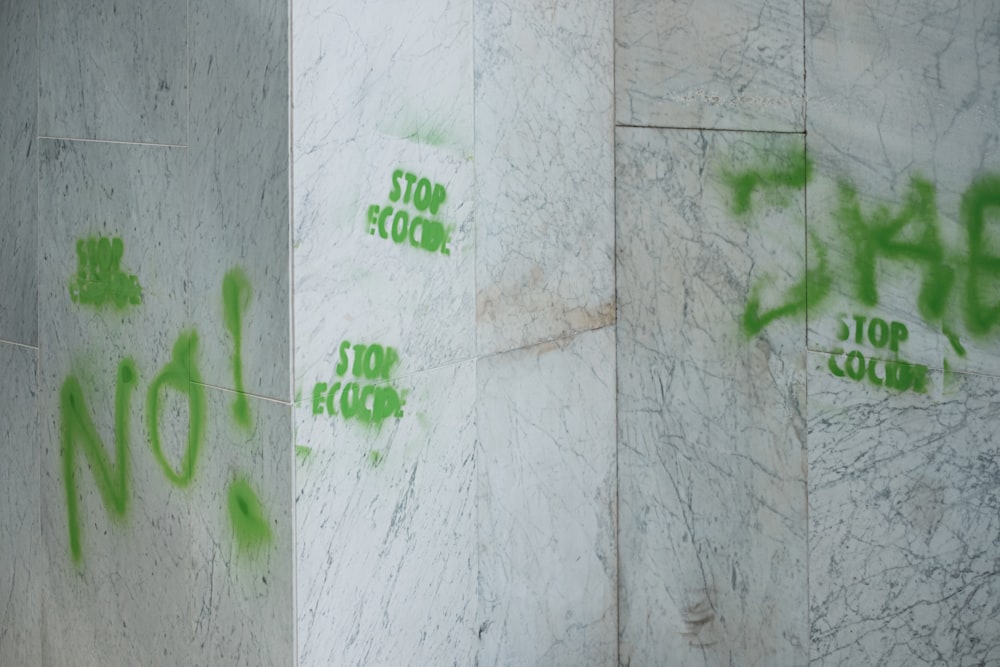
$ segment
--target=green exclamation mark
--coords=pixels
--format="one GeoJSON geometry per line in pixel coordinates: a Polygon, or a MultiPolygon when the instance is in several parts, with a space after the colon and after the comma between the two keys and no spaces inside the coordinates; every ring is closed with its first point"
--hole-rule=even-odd
{"type": "Polygon", "coordinates": [[[233,407],[233,411],[236,423],[249,430],[251,423],[249,404],[244,389],[242,367],[242,316],[245,309],[249,306],[251,291],[249,280],[241,268],[232,268],[225,276],[223,282],[224,324],[234,341],[233,364],[234,383],[237,394],[233,407]]]}

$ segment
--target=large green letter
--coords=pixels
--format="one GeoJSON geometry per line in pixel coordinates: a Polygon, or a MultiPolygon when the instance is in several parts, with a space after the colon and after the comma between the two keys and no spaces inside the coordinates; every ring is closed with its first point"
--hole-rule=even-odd
{"type": "Polygon", "coordinates": [[[73,375],[66,378],[61,389],[61,452],[66,498],[71,556],[74,562],[79,562],[81,557],[80,533],[75,476],[75,449],[78,439],[93,472],[98,488],[108,513],[122,518],[128,510],[129,449],[129,417],[131,392],[137,382],[137,374],[133,360],[125,359],[119,365],[115,398],[115,464],[113,468],[87,409],[79,383],[73,375]]]}
{"type": "Polygon", "coordinates": [[[177,487],[186,487],[192,480],[203,433],[203,422],[205,398],[204,391],[195,363],[195,355],[197,344],[197,333],[192,332],[181,334],[175,344],[172,353],[172,358],[150,385],[147,397],[147,415],[150,433],[150,443],[155,457],[169,480],[177,487]],[[187,445],[179,470],[174,470],[163,453],[159,433],[160,390],[164,385],[188,396],[189,412],[189,423],[187,445]]]}

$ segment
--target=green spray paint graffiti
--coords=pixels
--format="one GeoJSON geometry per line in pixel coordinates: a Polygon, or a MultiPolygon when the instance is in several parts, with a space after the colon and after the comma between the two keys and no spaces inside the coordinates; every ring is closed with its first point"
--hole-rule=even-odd
{"type": "MultiPolygon", "coordinates": [[[[121,361],[118,368],[114,412],[114,463],[110,460],[92,419],[80,383],[75,375],[69,375],[63,382],[60,393],[60,431],[62,468],[66,499],[70,554],[73,562],[79,565],[82,559],[81,519],[79,514],[76,451],[81,449],[88,463],[107,513],[114,519],[122,519],[127,515],[130,501],[130,459],[131,397],[139,376],[135,363],[128,358],[121,361]]],[[[147,393],[146,410],[151,451],[168,481],[179,489],[189,486],[194,478],[204,438],[206,414],[206,398],[197,363],[198,336],[194,331],[181,333],[174,344],[170,359],[152,380],[147,393]],[[162,408],[161,403],[169,389],[187,397],[188,419],[186,446],[179,465],[175,468],[166,457],[160,432],[162,408]]],[[[239,478],[230,485],[227,503],[236,546],[241,550],[256,549],[272,538],[262,505],[248,482],[239,478]]],[[[230,272],[226,278],[237,283],[236,287],[224,288],[224,293],[237,295],[229,301],[244,305],[249,286],[241,272],[230,272]]],[[[227,308],[226,324],[231,334],[242,326],[239,313],[231,317],[227,308]]],[[[235,419],[249,418],[249,410],[242,412],[236,410],[235,419]]]]}
{"type": "Polygon", "coordinates": [[[374,344],[353,344],[344,340],[339,347],[339,359],[335,371],[337,376],[343,378],[350,369],[355,381],[349,382],[317,383],[312,390],[312,414],[340,415],[347,420],[355,420],[365,424],[379,425],[389,417],[402,418],[405,399],[393,386],[385,381],[389,379],[392,369],[400,359],[395,348],[374,344]],[[349,357],[353,353],[353,365],[349,357]],[[367,384],[358,380],[368,380],[367,384]]]}
{"type": "Polygon", "coordinates": [[[902,391],[911,389],[918,393],[926,393],[928,385],[928,366],[901,361],[898,356],[902,345],[909,337],[907,327],[901,322],[896,321],[890,322],[878,317],[869,318],[863,315],[855,315],[851,318],[841,315],[837,335],[839,340],[857,345],[864,345],[879,351],[890,352],[893,358],[888,359],[872,356],[870,350],[867,358],[862,350],[855,349],[848,352],[837,350],[828,358],[828,369],[835,376],[859,381],[866,381],[874,385],[902,391]],[[852,321],[854,333],[852,337],[851,330],[852,321]]]}
{"type": "MultiPolygon", "coordinates": [[[[857,189],[847,181],[839,183],[839,205],[833,216],[841,233],[842,246],[837,255],[847,258],[847,271],[856,300],[864,306],[875,306],[880,301],[876,272],[880,259],[918,265],[922,277],[916,306],[925,321],[933,323],[944,320],[958,281],[959,269],[964,269],[966,284],[964,303],[960,304],[967,330],[974,335],[987,335],[1000,319],[1000,303],[984,303],[986,278],[1000,278],[1000,256],[988,254],[985,239],[985,212],[992,208],[1000,208],[1000,176],[988,175],[977,179],[967,188],[962,198],[961,215],[967,234],[967,255],[947,254],[938,226],[935,186],[919,176],[912,177],[901,205],[895,213],[888,206],[882,205],[867,213],[861,208],[857,189]]],[[[809,235],[818,260],[777,304],[763,311],[761,295],[766,285],[753,286],[744,319],[744,332],[751,337],[777,319],[803,315],[807,304],[818,307],[829,295],[833,278],[843,272],[833,270],[826,258],[827,250],[815,235],[809,235]]],[[[811,178],[813,168],[801,151],[795,150],[779,156],[775,162],[786,167],[775,167],[771,162],[757,169],[723,173],[723,180],[730,193],[731,212],[741,217],[753,212],[753,193],[759,191],[764,194],[804,188],[811,178]]]]}
{"type": "Polygon", "coordinates": [[[193,332],[180,335],[173,349],[172,358],[150,385],[147,397],[147,416],[149,424],[150,442],[154,456],[169,481],[180,489],[188,486],[193,478],[204,430],[205,395],[195,360],[197,345],[197,335],[193,332]],[[160,402],[162,388],[170,388],[188,396],[189,422],[187,445],[179,469],[175,470],[163,454],[160,436],[160,402]]]}
{"type": "Polygon", "coordinates": [[[392,186],[388,199],[396,205],[372,205],[368,207],[367,214],[369,234],[392,240],[395,244],[404,244],[430,252],[439,252],[444,255],[450,255],[449,242],[450,230],[440,222],[414,214],[402,205],[413,206],[418,213],[435,216],[447,196],[444,186],[398,168],[392,175],[392,186]]]}
{"type": "MultiPolygon", "coordinates": [[[[872,308],[880,304],[880,284],[890,266],[899,266],[917,274],[915,308],[923,322],[939,330],[959,358],[967,355],[955,326],[962,321],[968,334],[981,338],[993,334],[1000,319],[1000,256],[990,249],[995,245],[987,229],[988,214],[1000,211],[1000,174],[987,174],[974,179],[962,195],[959,216],[966,236],[964,248],[948,248],[940,229],[936,187],[920,175],[911,176],[898,206],[879,204],[863,207],[857,188],[845,179],[836,183],[836,206],[829,218],[815,217],[833,222],[822,242],[814,228],[809,229],[810,258],[798,281],[779,295],[766,277],[751,287],[742,322],[743,332],[750,338],[778,319],[804,316],[808,308],[819,308],[831,296],[834,279],[844,283],[847,294],[859,307],[872,308]]],[[[874,351],[834,349],[827,367],[836,376],[903,391],[925,392],[928,387],[928,367],[899,359],[899,347],[909,334],[904,324],[855,315],[853,343],[864,343],[874,351]]],[[[722,171],[722,177],[733,216],[745,219],[754,212],[755,198],[771,205],[786,206],[796,192],[804,190],[813,177],[812,165],[800,147],[766,156],[752,169],[722,171]]],[[[850,343],[849,323],[841,321],[837,338],[850,343]]],[[[947,357],[942,364],[950,369],[947,357]]]]}
{"type": "Polygon", "coordinates": [[[250,552],[271,541],[272,534],[261,503],[256,493],[245,479],[240,478],[230,484],[228,492],[228,508],[230,520],[237,545],[241,551],[250,552]]]}
{"type": "MultiPolygon", "coordinates": [[[[788,151],[777,155],[774,161],[762,165],[756,169],[736,172],[724,171],[721,178],[731,193],[730,207],[733,214],[743,218],[753,211],[753,194],[760,191],[770,203],[785,206],[790,200],[790,191],[803,189],[812,177],[813,166],[806,156],[803,148],[793,148],[788,151]]],[[[763,297],[766,285],[762,282],[752,287],[743,319],[743,328],[748,337],[755,335],[775,320],[805,314],[809,299],[820,300],[829,292],[831,282],[828,271],[826,250],[818,238],[811,238],[818,262],[806,271],[802,278],[786,291],[780,304],[767,309],[762,307],[763,297]]]]}
{"type": "Polygon", "coordinates": [[[251,294],[250,284],[244,272],[238,268],[234,268],[225,275],[223,282],[224,323],[227,330],[233,339],[234,346],[233,361],[234,386],[236,393],[233,409],[236,422],[244,428],[249,428],[251,423],[248,399],[244,391],[242,365],[242,314],[249,305],[251,294]]]}
{"type": "Polygon", "coordinates": [[[985,231],[985,212],[992,208],[1000,208],[1000,176],[991,174],[976,180],[964,193],[961,201],[960,214],[968,235],[968,275],[965,306],[966,314],[966,324],[972,334],[987,334],[1000,318],[1000,303],[984,304],[983,297],[986,290],[983,285],[983,280],[989,276],[1000,277],[1000,256],[988,254],[984,237],[985,231]]]}
{"type": "Polygon", "coordinates": [[[77,272],[69,284],[69,293],[73,302],[98,307],[110,304],[120,309],[141,303],[142,291],[136,276],[125,273],[120,267],[124,249],[123,241],[117,237],[98,236],[76,241],[76,251],[78,262],[77,272]]]}
{"type": "Polygon", "coordinates": [[[131,394],[136,384],[138,376],[134,362],[126,358],[119,365],[115,398],[114,428],[115,460],[114,467],[109,460],[102,442],[93,423],[78,380],[72,375],[66,378],[60,391],[61,419],[61,450],[71,556],[74,563],[81,560],[80,525],[77,495],[75,454],[78,441],[90,466],[106,509],[113,517],[124,518],[128,511],[129,461],[129,438],[131,394]]]}

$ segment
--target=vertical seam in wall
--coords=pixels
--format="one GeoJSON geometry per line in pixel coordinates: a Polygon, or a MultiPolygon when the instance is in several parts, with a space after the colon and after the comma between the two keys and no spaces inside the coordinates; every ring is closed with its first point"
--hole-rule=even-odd
{"type": "MultiPolygon", "coordinates": [[[[810,557],[809,480],[809,362],[809,287],[806,279],[806,302],[804,344],[805,369],[803,414],[805,441],[802,446],[803,466],[804,513],[805,521],[805,629],[804,643],[805,647],[805,662],[809,662],[811,656],[810,557]]],[[[806,0],[802,0],[802,23],[803,83],[802,94],[803,143],[804,169],[808,163],[808,127],[807,123],[808,109],[807,82],[807,31],[806,0]]],[[[805,275],[809,276],[809,247],[808,178],[803,182],[803,204],[805,263],[805,275]]]]}
{"type": "Polygon", "coordinates": [[[297,480],[295,407],[295,380],[296,376],[295,359],[296,342],[295,333],[295,263],[294,242],[295,238],[294,157],[293,97],[294,93],[293,30],[293,0],[287,0],[287,28],[285,32],[287,43],[287,148],[288,170],[287,182],[288,192],[288,253],[289,271],[288,275],[289,359],[290,374],[288,387],[290,422],[290,441],[286,456],[290,457],[290,493],[289,500],[291,504],[291,571],[292,665],[299,666],[298,635],[298,603],[297,599],[298,583],[297,553],[298,547],[296,492],[297,480]]]}
{"type": "MultiPolygon", "coordinates": [[[[191,133],[191,113],[193,89],[191,82],[191,66],[192,62],[191,53],[191,45],[193,33],[192,27],[191,0],[187,0],[185,8],[185,64],[186,94],[185,125],[186,131],[185,140],[188,147],[193,145],[191,133]]],[[[192,157],[194,151],[189,149],[184,151],[184,184],[186,215],[186,222],[190,232],[194,227],[194,211],[195,207],[192,198],[192,182],[191,175],[193,162],[192,157]]],[[[188,572],[187,610],[189,631],[192,637],[197,637],[197,622],[195,618],[195,590],[193,574],[188,572]]],[[[194,546],[193,531],[188,531],[188,553],[193,553],[194,546]]],[[[190,272],[185,280],[189,295],[193,294],[190,272]]],[[[188,522],[191,518],[191,507],[188,503],[188,522]]],[[[192,359],[189,344],[188,359],[192,359]]],[[[192,653],[187,657],[194,658],[192,646],[192,653]]]]}
{"type": "MultiPolygon", "coordinates": [[[[35,151],[33,163],[30,167],[34,167],[34,218],[31,222],[35,229],[34,267],[35,275],[35,316],[36,324],[35,341],[37,348],[35,355],[35,398],[33,411],[36,446],[32,448],[38,459],[36,483],[40,499],[43,486],[42,448],[38,446],[41,433],[42,403],[41,396],[41,361],[42,357],[41,340],[40,258],[41,236],[40,213],[40,163],[41,147],[39,138],[41,46],[40,42],[41,28],[41,2],[32,3],[35,13],[34,39],[35,99],[33,138],[35,151]]],[[[38,636],[38,654],[44,662],[47,632],[45,587],[39,596],[38,620],[40,626],[38,636]]],[[[49,564],[49,556],[45,547],[47,543],[45,521],[40,521],[38,536],[44,571],[48,574],[49,564]]]]}
{"type": "Polygon", "coordinates": [[[478,252],[480,200],[478,194],[478,186],[477,125],[476,121],[477,99],[476,69],[477,65],[477,45],[476,34],[477,0],[468,0],[471,4],[471,59],[472,129],[471,136],[473,209],[472,213],[473,257],[473,333],[474,385],[473,412],[474,434],[473,457],[473,518],[475,529],[475,536],[473,546],[475,553],[474,607],[472,611],[472,626],[475,650],[472,664],[479,666],[482,649],[482,634],[479,630],[482,620],[481,614],[482,598],[480,583],[482,577],[481,540],[481,515],[480,472],[482,445],[479,426],[479,408],[480,366],[478,319],[478,304],[479,288],[478,284],[479,256],[478,252]]]}
{"type": "Polygon", "coordinates": [[[615,469],[614,488],[614,542],[615,564],[615,592],[614,597],[615,611],[615,666],[621,666],[621,589],[620,510],[620,478],[619,455],[620,446],[619,415],[618,323],[619,307],[617,283],[617,237],[618,227],[617,204],[617,88],[616,65],[616,6],[617,0],[611,0],[611,121],[612,165],[611,181],[612,187],[612,284],[615,305],[612,330],[614,381],[614,465],[615,469]]]}

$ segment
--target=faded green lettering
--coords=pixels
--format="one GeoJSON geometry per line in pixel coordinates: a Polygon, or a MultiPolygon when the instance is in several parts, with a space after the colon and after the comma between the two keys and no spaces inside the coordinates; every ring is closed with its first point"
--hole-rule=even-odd
{"type": "Polygon", "coordinates": [[[75,453],[78,441],[89,464],[106,509],[111,516],[121,518],[127,514],[129,498],[129,481],[130,417],[131,395],[137,381],[136,367],[131,359],[125,359],[119,365],[115,395],[115,430],[114,434],[115,462],[112,467],[102,442],[90,417],[79,382],[74,376],[67,377],[60,391],[61,455],[67,508],[70,549],[72,560],[79,563],[82,554],[77,496],[75,453]]]}
{"type": "Polygon", "coordinates": [[[204,430],[205,393],[196,365],[197,333],[190,332],[180,334],[173,348],[171,359],[151,383],[147,396],[147,417],[149,425],[151,447],[154,455],[170,482],[180,488],[186,487],[193,478],[204,430]],[[162,450],[159,428],[161,389],[173,389],[188,396],[189,419],[187,445],[179,467],[176,471],[167,460],[162,450]]]}
{"type": "Polygon", "coordinates": [[[69,284],[70,297],[73,302],[100,307],[109,304],[120,309],[141,303],[142,291],[136,276],[124,272],[120,266],[124,251],[123,241],[118,237],[97,236],[77,241],[76,248],[78,267],[76,274],[69,284]]]}

